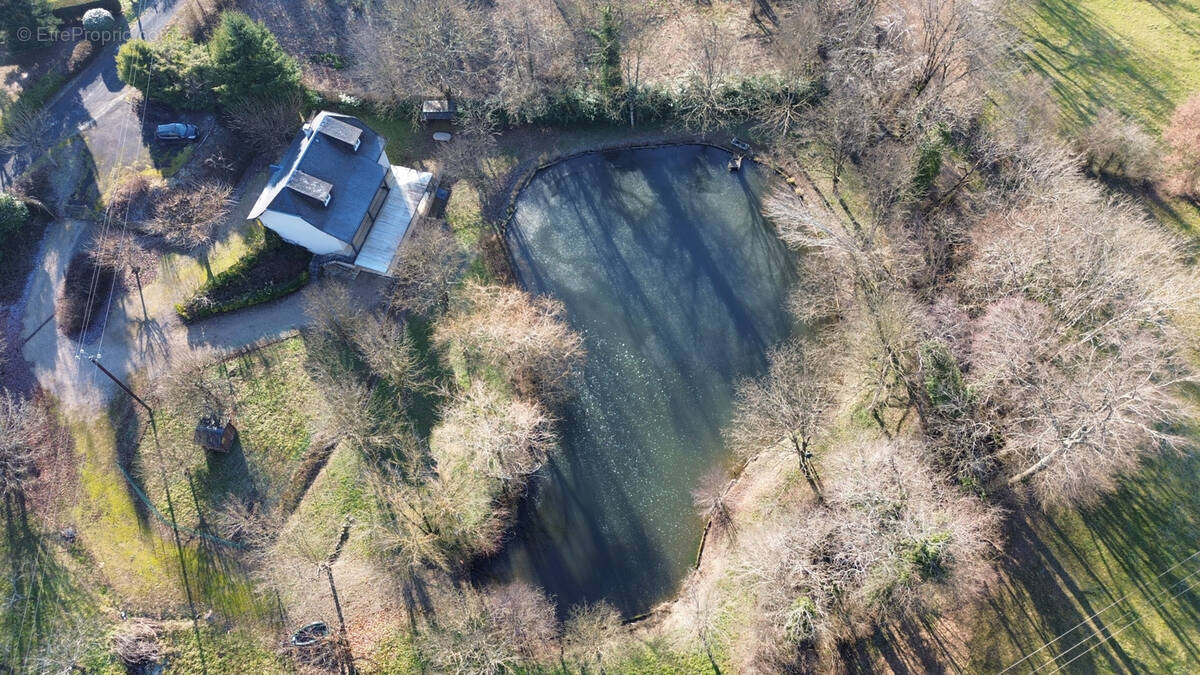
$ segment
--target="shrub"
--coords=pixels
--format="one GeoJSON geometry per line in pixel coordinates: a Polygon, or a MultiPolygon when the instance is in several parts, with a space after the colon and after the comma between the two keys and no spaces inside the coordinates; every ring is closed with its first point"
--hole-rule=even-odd
{"type": "Polygon", "coordinates": [[[87,63],[94,53],[94,48],[93,43],[89,40],[82,40],[74,46],[68,62],[68,70],[73,73],[81,69],[83,65],[87,63]]]}
{"type": "Polygon", "coordinates": [[[1084,130],[1076,141],[1076,148],[1083,154],[1088,169],[1096,175],[1110,175],[1136,181],[1148,181],[1154,177],[1160,161],[1160,153],[1155,140],[1136,123],[1111,110],[1105,109],[1100,112],[1095,121],[1084,130]]]}
{"type": "Polygon", "coordinates": [[[206,283],[187,302],[176,305],[176,311],[185,323],[263,303],[289,294],[303,287],[309,280],[308,266],[313,256],[303,248],[285,242],[271,230],[264,230],[261,241],[238,262],[206,283]]]}
{"type": "Polygon", "coordinates": [[[215,70],[219,81],[218,92],[223,103],[253,99],[270,100],[287,96],[300,90],[300,71],[295,61],[283,51],[273,34],[264,25],[239,12],[226,12],[209,45],[215,70]]]}
{"type": "Polygon", "coordinates": [[[122,81],[140,90],[151,99],[174,107],[197,110],[210,109],[213,103],[214,72],[207,48],[173,31],[169,31],[154,43],[134,39],[123,44],[117,55],[118,74],[122,81]]]}
{"type": "Polygon", "coordinates": [[[15,232],[28,221],[30,214],[28,207],[22,200],[11,194],[5,193],[0,193],[0,243],[15,232]]]}
{"type": "Polygon", "coordinates": [[[1172,150],[1167,162],[1166,188],[1172,193],[1180,196],[1195,197],[1200,191],[1200,93],[1193,96],[1179,106],[1173,114],[1170,125],[1163,133],[1163,138],[1172,150]]]}
{"type": "Polygon", "coordinates": [[[98,34],[113,31],[116,26],[116,22],[113,16],[108,10],[100,8],[93,8],[84,13],[82,23],[84,30],[91,34],[98,34]]]}

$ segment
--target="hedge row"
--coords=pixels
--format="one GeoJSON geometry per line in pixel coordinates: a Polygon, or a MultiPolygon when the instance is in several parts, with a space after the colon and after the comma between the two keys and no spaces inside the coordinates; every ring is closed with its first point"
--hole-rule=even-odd
{"type": "Polygon", "coordinates": [[[188,301],[175,305],[176,312],[184,322],[190,322],[260,304],[285,296],[298,290],[309,282],[309,265],[312,255],[303,248],[285,242],[270,230],[265,230],[260,244],[228,269],[209,280],[188,301]]]}

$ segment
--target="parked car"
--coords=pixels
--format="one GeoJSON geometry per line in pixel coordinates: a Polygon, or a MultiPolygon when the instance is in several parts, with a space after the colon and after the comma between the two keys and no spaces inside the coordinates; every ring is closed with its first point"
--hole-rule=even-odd
{"type": "Polygon", "coordinates": [[[155,135],[158,140],[169,141],[191,141],[197,139],[198,135],[198,130],[195,125],[176,122],[178,123],[163,124],[157,126],[155,135]]]}

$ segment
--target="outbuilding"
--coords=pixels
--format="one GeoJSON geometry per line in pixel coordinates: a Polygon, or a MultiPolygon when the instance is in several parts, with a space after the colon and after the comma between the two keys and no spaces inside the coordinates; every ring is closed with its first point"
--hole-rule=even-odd
{"type": "Polygon", "coordinates": [[[450,99],[439,99],[435,100],[427,100],[423,102],[420,118],[421,122],[440,121],[452,121],[456,113],[456,102],[450,99]]]}
{"type": "Polygon", "coordinates": [[[237,439],[238,431],[231,421],[225,420],[203,419],[197,425],[194,432],[194,442],[207,450],[224,453],[230,451],[237,439]]]}

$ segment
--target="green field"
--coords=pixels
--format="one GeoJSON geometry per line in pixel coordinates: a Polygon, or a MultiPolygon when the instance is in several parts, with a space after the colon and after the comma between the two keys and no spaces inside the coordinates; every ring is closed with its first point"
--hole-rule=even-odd
{"type": "Polygon", "coordinates": [[[1161,129],[1176,104],[1200,89],[1200,0],[1036,0],[1020,22],[1026,38],[1024,60],[1031,68],[1047,77],[1063,110],[1065,124],[1076,125],[1088,122],[1100,108],[1108,107],[1138,119],[1150,129],[1161,129]]]}

